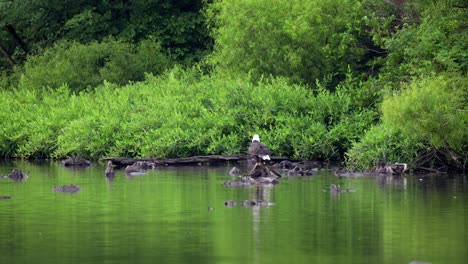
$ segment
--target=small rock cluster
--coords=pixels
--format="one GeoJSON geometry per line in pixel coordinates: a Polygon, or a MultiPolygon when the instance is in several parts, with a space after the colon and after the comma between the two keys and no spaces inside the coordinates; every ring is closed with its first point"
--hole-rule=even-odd
{"type": "MultiPolygon", "coordinates": [[[[245,200],[239,203],[239,204],[245,207],[260,206],[264,207],[265,206],[271,206],[276,204],[269,202],[261,200],[245,200]]],[[[238,203],[237,202],[232,200],[227,200],[229,201],[225,201],[224,204],[227,207],[232,207],[237,206],[238,203]]]]}
{"type": "Polygon", "coordinates": [[[78,185],[72,184],[68,185],[58,186],[52,188],[53,191],[56,192],[73,193],[75,193],[81,191],[81,189],[78,185]]]}

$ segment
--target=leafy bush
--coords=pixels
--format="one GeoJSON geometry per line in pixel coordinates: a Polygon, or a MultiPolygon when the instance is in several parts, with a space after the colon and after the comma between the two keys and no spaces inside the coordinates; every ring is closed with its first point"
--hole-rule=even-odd
{"type": "Polygon", "coordinates": [[[210,58],[210,62],[223,70],[245,72],[250,72],[255,81],[265,76],[281,76],[289,79],[296,83],[305,83],[313,86],[316,80],[332,80],[327,88],[331,88],[343,79],[349,67],[355,70],[364,65],[369,58],[364,56],[366,52],[362,40],[367,38],[364,24],[362,9],[359,1],[316,0],[317,1],[244,0],[242,1],[214,1],[206,10],[206,17],[210,20],[215,43],[214,52],[210,58]]]}
{"type": "Polygon", "coordinates": [[[144,79],[145,72],[156,74],[160,73],[169,67],[170,61],[161,51],[160,45],[156,42],[152,40],[145,40],[138,44],[130,44],[115,40],[109,39],[102,42],[95,42],[88,44],[82,44],[75,42],[70,42],[64,41],[57,44],[52,48],[44,51],[41,55],[30,57],[24,66],[19,83],[20,87],[35,89],[41,87],[48,87],[57,88],[63,85],[68,85],[72,91],[76,92],[96,87],[106,81],[121,85],[133,81],[140,81],[144,79]]]}
{"type": "Polygon", "coordinates": [[[380,124],[370,128],[360,140],[353,143],[352,147],[346,153],[346,164],[347,168],[353,171],[365,171],[374,167],[377,159],[383,160],[385,158],[387,162],[403,162],[408,164],[409,168],[413,169],[419,155],[425,148],[425,144],[418,139],[414,135],[408,136],[401,135],[401,131],[389,124],[380,124]]]}
{"type": "Polygon", "coordinates": [[[406,24],[405,27],[390,37],[385,39],[385,47],[388,51],[388,56],[380,77],[383,82],[394,86],[393,88],[399,88],[402,83],[410,82],[412,78],[440,72],[459,72],[465,74],[468,72],[468,57],[466,49],[466,44],[468,40],[466,16],[466,8],[461,8],[456,5],[455,2],[451,1],[438,1],[427,5],[421,12],[421,23],[406,24]]]}
{"type": "Polygon", "coordinates": [[[347,158],[348,166],[354,169],[368,169],[376,159],[381,157],[385,152],[389,161],[398,162],[405,162],[417,167],[426,166],[434,161],[424,159],[428,153],[434,153],[434,156],[442,156],[439,165],[463,169],[468,157],[468,133],[466,129],[468,124],[467,103],[468,93],[467,78],[456,75],[440,75],[436,77],[427,77],[415,80],[404,90],[386,98],[382,105],[382,124],[373,128],[347,152],[347,158]]]}
{"type": "Polygon", "coordinates": [[[259,133],[263,142],[270,146],[274,155],[305,159],[338,159],[350,145],[375,119],[375,112],[366,110],[356,112],[349,96],[339,91],[333,93],[323,88],[314,92],[304,86],[290,85],[286,79],[278,78],[262,81],[257,84],[247,81],[249,77],[240,75],[235,78],[224,75],[200,75],[196,69],[188,70],[174,69],[158,76],[147,75],[146,80],[121,87],[107,82],[89,92],[73,93],[66,85],[56,89],[4,91],[0,93],[3,98],[8,98],[9,105],[0,116],[3,122],[8,125],[3,127],[0,145],[4,156],[29,157],[63,157],[74,155],[96,158],[107,156],[150,157],[178,157],[205,154],[232,154],[245,153],[253,134],[259,133]]]}

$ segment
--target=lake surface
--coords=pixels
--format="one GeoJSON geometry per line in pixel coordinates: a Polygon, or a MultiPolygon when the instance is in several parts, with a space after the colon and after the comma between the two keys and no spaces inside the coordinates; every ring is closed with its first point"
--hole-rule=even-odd
{"type": "Polygon", "coordinates": [[[222,182],[233,179],[227,172],[234,166],[161,167],[142,176],[128,177],[120,170],[112,181],[105,180],[103,164],[77,170],[60,167],[59,163],[2,162],[0,166],[0,175],[8,174],[13,168],[18,168],[30,175],[26,181],[16,182],[9,179],[0,179],[0,195],[11,196],[11,199],[0,200],[0,263],[227,263],[409,263],[414,260],[434,263],[467,263],[468,182],[466,175],[407,176],[398,178],[338,178],[323,165],[315,177],[285,177],[273,188],[244,188],[224,187],[222,182]],[[261,199],[275,204],[267,207],[223,206],[226,200],[240,201],[261,199]],[[52,187],[72,183],[79,185],[82,190],[74,194],[52,192],[52,187]],[[339,184],[356,192],[335,194],[326,191],[331,184],[339,184]]]}

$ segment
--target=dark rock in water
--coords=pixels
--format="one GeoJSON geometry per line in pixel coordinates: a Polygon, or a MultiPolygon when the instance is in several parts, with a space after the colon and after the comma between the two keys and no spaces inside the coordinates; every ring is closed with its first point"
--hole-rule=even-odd
{"type": "Polygon", "coordinates": [[[275,204],[273,203],[272,203],[260,200],[244,200],[243,202],[242,200],[242,205],[245,206],[270,206],[275,204]]]}
{"type": "Polygon", "coordinates": [[[273,167],[279,170],[281,170],[288,176],[313,176],[318,170],[319,169],[315,167],[317,164],[313,162],[293,162],[286,160],[283,161],[277,164],[273,165],[273,167]]]}
{"type": "Polygon", "coordinates": [[[0,200],[5,200],[13,198],[10,196],[0,196],[0,200]]]}
{"type": "Polygon", "coordinates": [[[240,169],[236,167],[234,167],[229,171],[229,175],[234,176],[238,176],[240,173],[240,169]]]}
{"type": "MultiPolygon", "coordinates": [[[[273,203],[261,200],[243,200],[245,201],[241,201],[240,204],[241,205],[245,207],[262,206],[260,207],[268,206],[276,205],[273,203]]],[[[232,200],[227,200],[229,201],[225,201],[224,204],[227,207],[233,207],[237,205],[237,202],[232,200]]]]}
{"type": "Polygon", "coordinates": [[[139,172],[143,170],[135,163],[136,164],[129,165],[125,168],[125,172],[128,173],[130,173],[139,172]]]}
{"type": "Polygon", "coordinates": [[[234,201],[230,200],[229,201],[225,201],[224,204],[225,206],[230,207],[236,206],[238,204],[234,201]]]}
{"type": "Polygon", "coordinates": [[[278,169],[283,169],[288,170],[292,169],[297,166],[292,162],[288,160],[284,160],[280,162],[272,166],[278,169]]]}
{"type": "Polygon", "coordinates": [[[62,166],[67,167],[77,166],[78,167],[84,167],[92,165],[90,161],[83,158],[76,157],[72,157],[61,161],[62,165],[62,166]]]}
{"type": "Polygon", "coordinates": [[[105,172],[105,176],[108,178],[110,178],[114,177],[115,174],[113,168],[112,161],[109,161],[106,168],[105,172]]]}
{"type": "Polygon", "coordinates": [[[347,189],[343,189],[338,185],[332,184],[330,187],[329,191],[332,193],[336,193],[349,192],[355,192],[355,190],[347,189]]]}
{"type": "Polygon", "coordinates": [[[5,176],[3,177],[9,178],[15,181],[22,181],[27,179],[28,177],[28,175],[20,170],[18,169],[13,169],[12,172],[5,176]]]}
{"type": "Polygon", "coordinates": [[[252,170],[246,175],[244,175],[255,179],[263,177],[264,178],[280,178],[283,176],[282,175],[272,168],[270,168],[267,166],[263,164],[260,165],[256,164],[252,170]]]}
{"type": "Polygon", "coordinates": [[[387,174],[402,175],[407,169],[407,164],[405,163],[401,163],[387,164],[385,154],[382,161],[379,159],[376,160],[376,166],[373,172],[387,174]]]}
{"type": "Polygon", "coordinates": [[[317,169],[304,169],[303,167],[299,166],[295,166],[293,169],[289,170],[288,169],[287,175],[290,176],[312,176],[316,173],[317,169]]]}
{"type": "Polygon", "coordinates": [[[55,192],[74,193],[81,191],[81,188],[78,186],[74,184],[69,184],[71,185],[66,185],[53,187],[52,191],[53,190],[55,192]]]}
{"type": "Polygon", "coordinates": [[[399,175],[400,175],[407,171],[407,164],[405,163],[393,163],[395,164],[390,165],[390,167],[392,174],[399,175]]]}
{"type": "Polygon", "coordinates": [[[275,178],[269,177],[265,177],[253,178],[249,176],[244,176],[240,178],[235,180],[223,182],[225,186],[236,187],[241,187],[260,186],[273,186],[279,183],[279,181],[275,178]]]}
{"type": "Polygon", "coordinates": [[[136,161],[136,166],[137,166],[141,169],[139,170],[144,170],[155,169],[156,167],[155,163],[146,161],[139,161],[137,163],[136,161]]]}
{"type": "Polygon", "coordinates": [[[151,162],[143,161],[139,161],[131,165],[129,165],[125,168],[125,172],[128,174],[137,174],[144,173],[146,170],[151,169],[155,169],[155,164],[151,162]]]}

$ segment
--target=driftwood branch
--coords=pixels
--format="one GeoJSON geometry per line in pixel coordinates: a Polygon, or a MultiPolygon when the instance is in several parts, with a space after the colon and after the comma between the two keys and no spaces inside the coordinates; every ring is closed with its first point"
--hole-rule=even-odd
{"type": "MultiPolygon", "coordinates": [[[[248,160],[251,157],[248,155],[237,155],[214,155],[196,156],[180,158],[131,158],[113,157],[101,159],[104,161],[111,161],[113,165],[119,167],[123,167],[134,164],[139,161],[147,162],[151,162],[155,164],[160,166],[173,165],[195,165],[211,163],[219,163],[236,162],[248,160]]],[[[275,161],[279,161],[286,160],[286,158],[278,157],[271,157],[271,160],[275,161]]]]}

